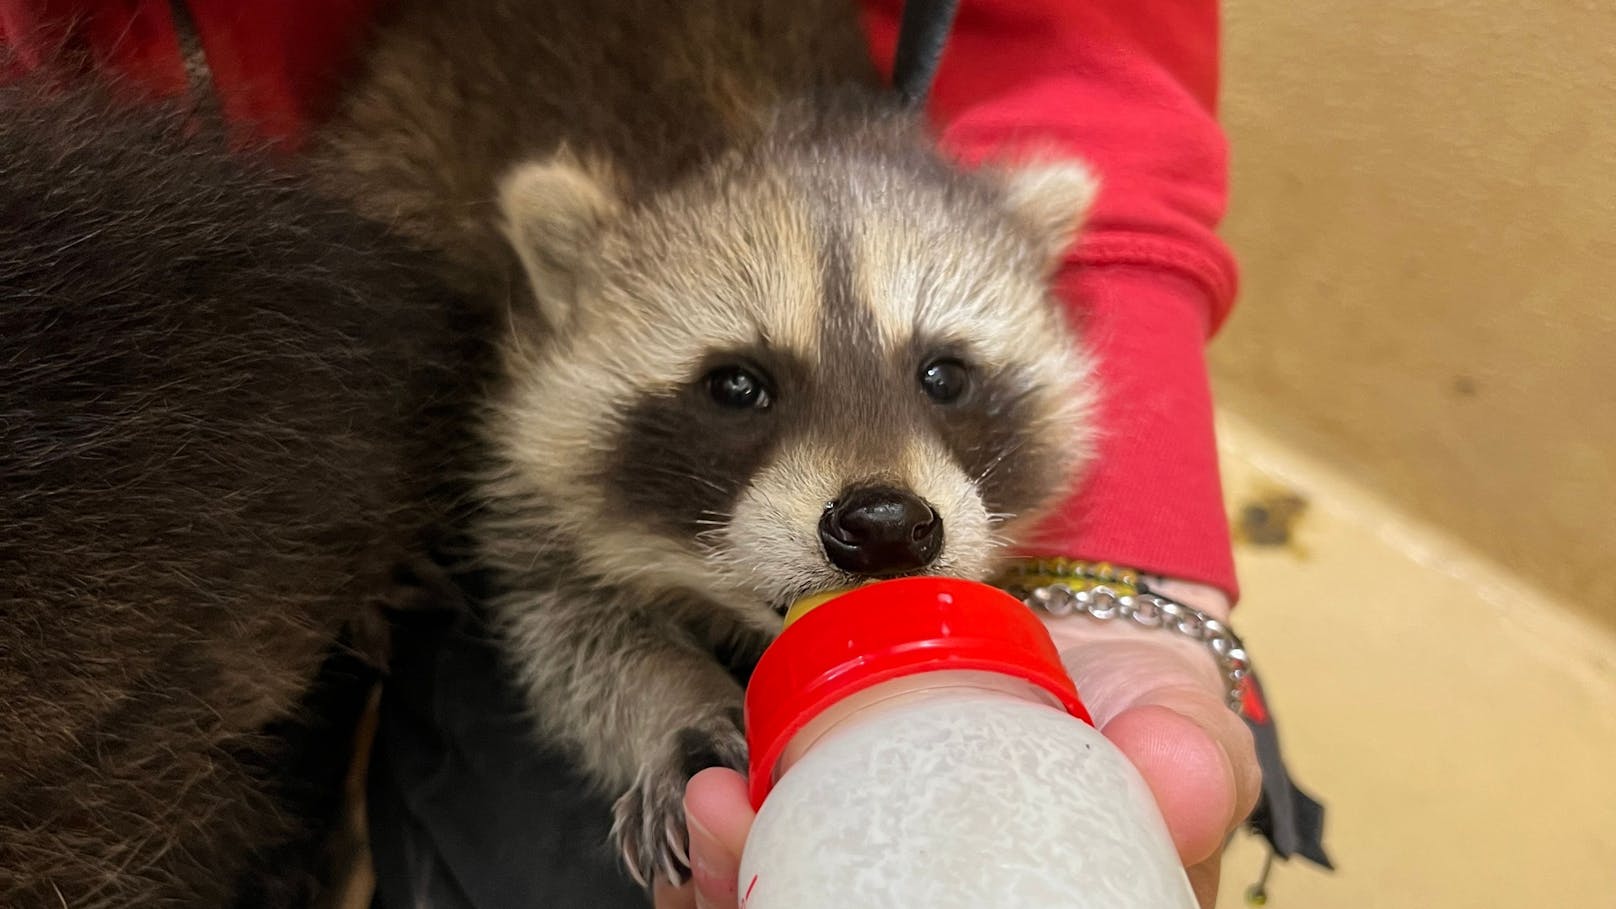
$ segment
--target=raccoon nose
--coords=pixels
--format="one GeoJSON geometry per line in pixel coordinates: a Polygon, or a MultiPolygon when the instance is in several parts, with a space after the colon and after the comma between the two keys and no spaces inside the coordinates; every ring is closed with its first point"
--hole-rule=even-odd
{"type": "Polygon", "coordinates": [[[849,491],[826,511],[818,527],[823,547],[832,564],[851,573],[873,577],[891,576],[924,567],[933,561],[941,550],[944,537],[941,517],[926,503],[910,493],[887,487],[866,487],[849,491]]]}

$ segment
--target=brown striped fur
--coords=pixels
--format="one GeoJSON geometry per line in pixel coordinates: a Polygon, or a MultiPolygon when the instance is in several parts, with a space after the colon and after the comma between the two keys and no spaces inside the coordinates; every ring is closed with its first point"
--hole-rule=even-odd
{"type": "Polygon", "coordinates": [[[452,468],[475,346],[459,337],[466,313],[413,252],[297,184],[231,157],[207,125],[104,100],[95,89],[47,92],[32,84],[0,87],[0,906],[40,907],[307,905],[318,888],[320,838],[335,815],[351,720],[368,679],[342,674],[331,701],[314,692],[322,664],[346,649],[342,636],[394,592],[394,567],[424,553],[448,506],[437,485],[452,468]]]}

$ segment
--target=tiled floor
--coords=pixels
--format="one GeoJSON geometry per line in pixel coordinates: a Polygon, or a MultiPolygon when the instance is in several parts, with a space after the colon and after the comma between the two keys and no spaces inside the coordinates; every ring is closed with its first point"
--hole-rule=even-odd
{"type": "MultiPolygon", "coordinates": [[[[1329,805],[1329,846],[1340,870],[1330,876],[1299,863],[1277,866],[1267,888],[1270,909],[1491,909],[1522,906],[1616,909],[1616,639],[1470,557],[1430,529],[1410,524],[1389,504],[1274,445],[1249,424],[1227,417],[1221,424],[1230,507],[1238,515],[1249,502],[1271,506],[1244,516],[1264,543],[1239,545],[1244,597],[1235,619],[1264,677],[1294,773],[1329,805]],[[1303,506],[1287,532],[1272,505],[1303,506]]],[[[1256,842],[1240,837],[1227,858],[1221,907],[1238,907],[1262,860],[1256,842]]]]}

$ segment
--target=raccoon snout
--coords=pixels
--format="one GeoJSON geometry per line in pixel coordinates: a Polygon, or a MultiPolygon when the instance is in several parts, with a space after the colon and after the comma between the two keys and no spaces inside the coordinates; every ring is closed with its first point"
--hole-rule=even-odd
{"type": "Polygon", "coordinates": [[[827,557],[837,567],[854,574],[872,577],[887,577],[922,568],[931,563],[941,551],[944,538],[942,518],[931,506],[909,492],[887,487],[864,487],[850,490],[828,507],[819,524],[819,534],[827,557]]]}

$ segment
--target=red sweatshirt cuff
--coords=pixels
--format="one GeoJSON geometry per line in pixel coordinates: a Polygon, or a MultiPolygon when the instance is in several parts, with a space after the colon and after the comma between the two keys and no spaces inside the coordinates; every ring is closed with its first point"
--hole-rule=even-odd
{"type": "Polygon", "coordinates": [[[1238,590],[1221,490],[1204,349],[1209,329],[1205,287],[1179,272],[1128,264],[1073,265],[1060,276],[1060,294],[1071,303],[1074,320],[1097,357],[1101,399],[1096,421],[1099,431],[1098,456],[1074,498],[1048,521],[1031,552],[1121,563],[1148,572],[1214,585],[1235,601],[1238,590]]]}

